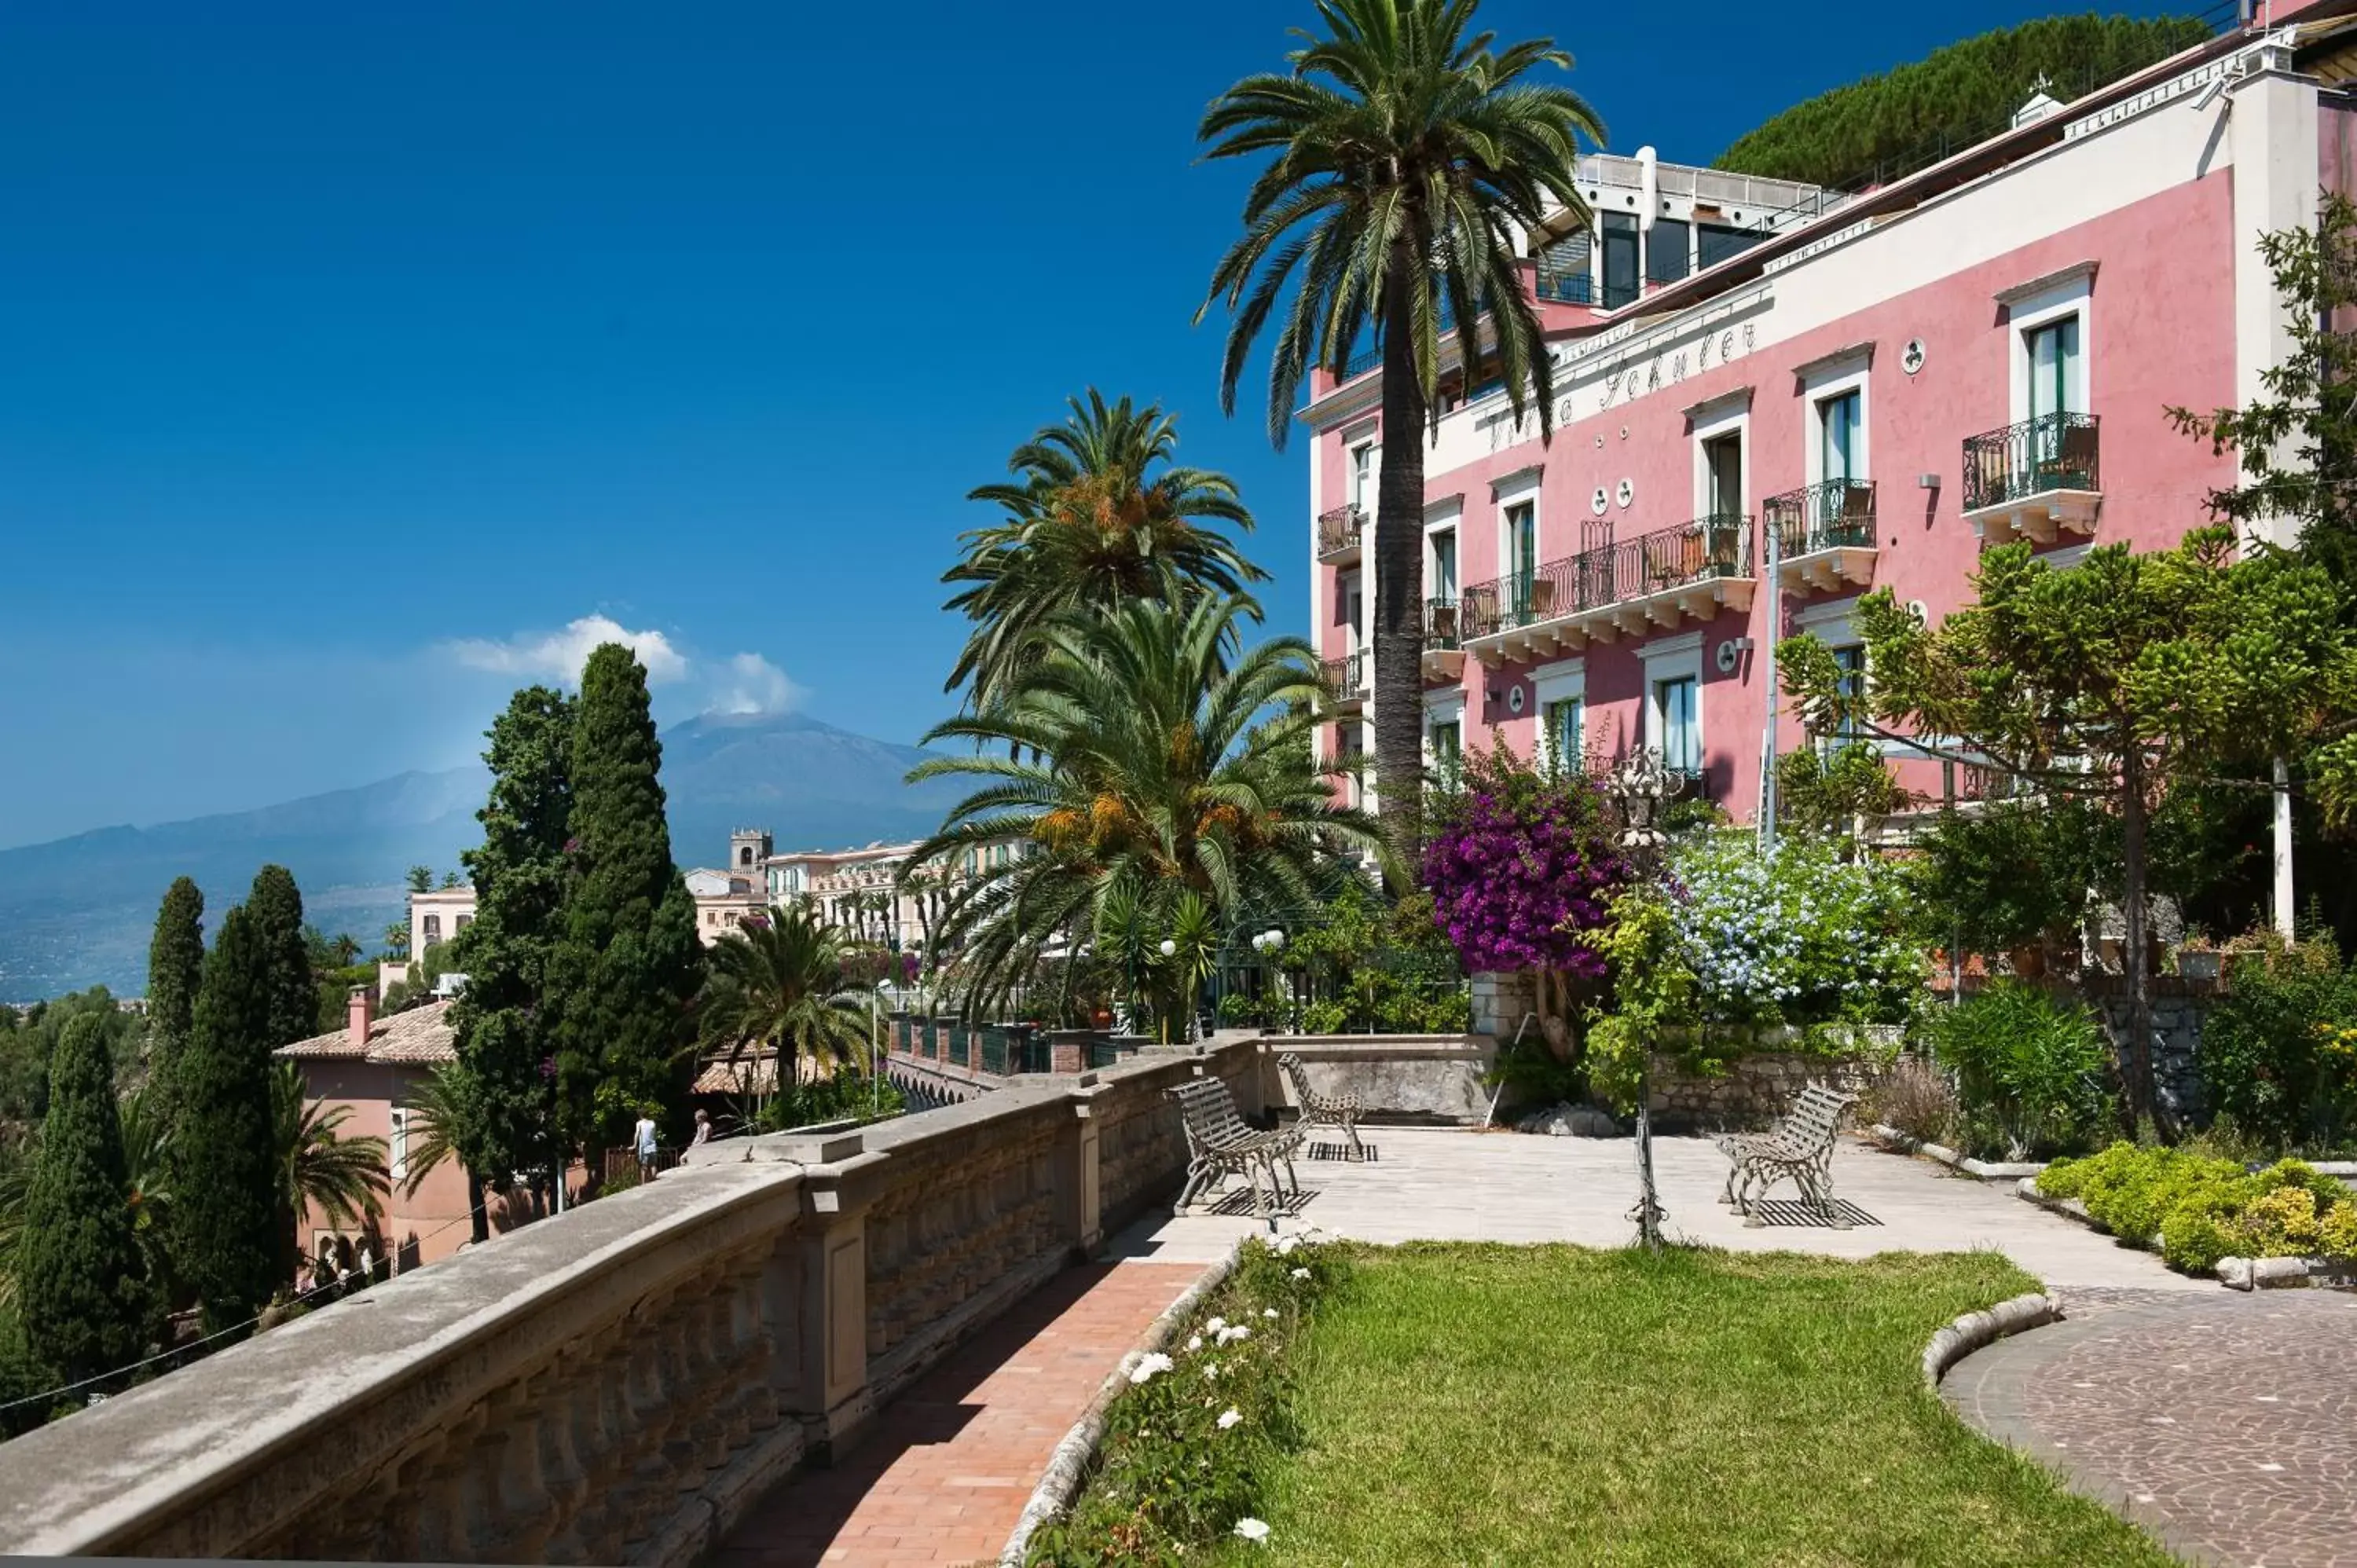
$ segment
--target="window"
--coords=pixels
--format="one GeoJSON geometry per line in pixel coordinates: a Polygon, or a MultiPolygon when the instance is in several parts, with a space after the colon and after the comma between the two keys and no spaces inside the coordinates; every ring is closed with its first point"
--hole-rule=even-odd
{"type": "Polygon", "coordinates": [[[1697,225],[1698,266],[1706,268],[1740,253],[1760,241],[1762,234],[1722,225],[1704,222],[1697,225]]]}
{"type": "Polygon", "coordinates": [[[1430,536],[1431,567],[1429,575],[1430,596],[1437,603],[1450,604],[1457,600],[1458,586],[1457,537],[1455,531],[1451,529],[1435,532],[1430,536]]]}
{"type": "Polygon", "coordinates": [[[1744,513],[1742,435],[1736,433],[1715,437],[1702,444],[1706,474],[1706,513],[1715,516],[1731,516],[1744,513]]]}
{"type": "Polygon", "coordinates": [[[463,932],[471,923],[474,917],[468,914],[460,914],[456,917],[454,926],[454,932],[463,932]]]}
{"type": "Polygon", "coordinates": [[[1688,275],[1689,223],[1680,220],[1656,220],[1650,232],[1647,247],[1647,274],[1649,281],[1658,284],[1676,283],[1688,275]]]}
{"type": "Polygon", "coordinates": [[[2067,316],[2029,329],[2024,336],[2029,360],[2029,417],[2035,421],[2046,415],[2069,412],[2083,412],[2084,388],[2081,361],[2078,317],[2067,316]]]}
{"type": "Polygon", "coordinates": [[[439,916],[436,914],[426,914],[422,920],[422,932],[425,942],[430,945],[441,940],[441,924],[439,916]]]}
{"type": "Polygon", "coordinates": [[[1823,400],[1817,404],[1822,439],[1822,478],[1828,484],[1863,479],[1863,444],[1861,438],[1862,400],[1859,392],[1855,390],[1823,400]]]}
{"type": "MultiPolygon", "coordinates": [[[[1852,644],[1832,648],[1831,651],[1836,666],[1842,672],[1837,689],[1844,697],[1854,697],[1862,693],[1865,671],[1865,653],[1862,645],[1852,644]]],[[[1864,737],[1863,729],[1855,718],[1845,716],[1827,741],[1828,751],[1864,737]]]]}
{"type": "Polygon", "coordinates": [[[391,1178],[397,1182],[405,1180],[408,1175],[408,1153],[409,1111],[407,1107],[394,1106],[389,1111],[389,1155],[391,1178]]]}
{"type": "Polygon", "coordinates": [[[1557,766],[1568,769],[1580,769],[1584,760],[1584,702],[1578,696],[1546,702],[1542,708],[1542,733],[1546,753],[1557,766]]]}
{"type": "Polygon", "coordinates": [[[1427,745],[1433,768],[1445,779],[1454,778],[1461,756],[1460,716],[1452,716],[1428,721],[1427,745]]]}
{"type": "Polygon", "coordinates": [[[1604,269],[1604,306],[1610,309],[1631,303],[1639,296],[1639,222],[1633,214],[1606,213],[1601,216],[1604,269]]]}
{"type": "Polygon", "coordinates": [[[1343,580],[1341,601],[1347,619],[1349,650],[1354,655],[1361,650],[1361,630],[1365,620],[1362,579],[1358,574],[1353,574],[1343,580]]]}
{"type": "Polygon", "coordinates": [[[1592,303],[1592,241],[1588,232],[1581,230],[1545,250],[1540,257],[1537,271],[1537,292],[1541,298],[1584,305],[1592,303]]]}
{"type": "Polygon", "coordinates": [[[1374,466],[1375,447],[1372,442],[1363,442],[1351,448],[1349,499],[1351,507],[1363,511],[1367,510],[1374,484],[1374,466]]]}
{"type": "Polygon", "coordinates": [[[1515,579],[1518,586],[1517,603],[1526,602],[1530,585],[1536,569],[1535,507],[1532,502],[1522,502],[1509,507],[1506,513],[1507,555],[1510,575],[1515,579]]]}
{"type": "Polygon", "coordinates": [[[1665,769],[1695,775],[1701,771],[1702,760],[1697,709],[1697,680],[1690,675],[1656,682],[1655,709],[1659,716],[1661,732],[1658,740],[1665,769]]]}

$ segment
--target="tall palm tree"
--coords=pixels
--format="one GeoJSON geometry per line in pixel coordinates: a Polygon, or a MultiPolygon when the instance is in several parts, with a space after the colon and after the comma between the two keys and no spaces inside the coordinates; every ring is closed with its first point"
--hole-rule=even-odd
{"type": "Polygon", "coordinates": [[[1383,833],[1371,817],[1334,803],[1334,770],[1313,762],[1308,742],[1320,676],[1308,646],[1297,638],[1268,640],[1230,661],[1226,652],[1248,607],[1234,599],[1202,598],[1182,607],[1140,599],[1103,614],[1068,617],[1049,628],[1020,688],[992,710],[940,725],[925,739],[972,739],[977,752],[928,760],[909,779],[970,775],[984,781],[911,855],[911,865],[954,865],[965,851],[1015,843],[1026,850],[995,871],[957,883],[942,918],[942,940],[963,950],[970,1004],[984,1008],[1002,1001],[1051,945],[1076,942],[1096,929],[1107,900],[1134,897],[1164,912],[1187,890],[1200,894],[1224,922],[1255,900],[1304,903],[1321,864],[1336,852],[1358,847],[1383,854],[1383,833]]]}
{"type": "Polygon", "coordinates": [[[1233,315],[1222,371],[1222,407],[1232,413],[1244,361],[1290,286],[1271,354],[1268,418],[1271,441],[1282,450],[1302,382],[1314,365],[1340,380],[1360,338],[1372,331],[1382,349],[1381,466],[1375,527],[1374,722],[1381,814],[1397,846],[1407,854],[1420,835],[1424,431],[1435,423],[1445,346],[1454,340],[1468,387],[1479,383],[1484,356],[1495,354],[1517,417],[1535,400],[1545,435],[1553,435],[1553,371],[1516,265],[1523,239],[1556,211],[1588,220],[1576,180],[1579,137],[1601,144],[1604,128],[1589,106],[1568,88],[1528,80],[1538,67],[1571,68],[1571,58],[1544,38],[1493,49],[1494,35],[1469,31],[1479,0],[1317,0],[1325,31],[1289,54],[1290,72],[1251,75],[1220,95],[1198,127],[1212,159],[1271,155],[1243,205],[1243,235],[1220,261],[1198,321],[1222,297],[1233,315]]]}
{"type": "Polygon", "coordinates": [[[281,1227],[291,1248],[301,1216],[314,1209],[336,1228],[355,1227],[380,1216],[390,1184],[386,1140],[372,1135],[343,1136],[339,1130],[352,1113],[349,1106],[322,1101],[307,1104],[306,1083],[298,1063],[283,1059],[272,1065],[273,1121],[281,1227]]]}
{"type": "Polygon", "coordinates": [[[406,1103],[410,1129],[404,1191],[414,1198],[432,1172],[446,1161],[458,1161],[464,1175],[469,1208],[470,1240],[479,1243],[489,1240],[490,1231],[486,1191],[488,1184],[480,1174],[466,1165],[459,1150],[466,1143],[481,1141],[471,1136],[469,1120],[481,1114],[475,1081],[462,1063],[441,1063],[411,1089],[406,1103]]]}
{"type": "Polygon", "coordinates": [[[1044,626],[1060,613],[1145,597],[1175,602],[1197,592],[1238,596],[1265,577],[1213,523],[1249,532],[1254,523],[1232,480],[1224,475],[1175,464],[1176,422],[1157,405],[1135,407],[1126,396],[1111,404],[1092,387],[1061,424],[1044,427],[1009,457],[1010,481],[977,488],[968,499],[996,504],[1005,513],[997,523],[964,534],[965,556],[942,580],[963,587],[947,602],[974,625],[945,690],[967,685],[970,710],[985,710],[1007,693],[1044,626]]]}
{"type": "Polygon", "coordinates": [[[161,1283],[168,1298],[178,1303],[179,1292],[171,1261],[168,1233],[170,1201],[167,1182],[168,1126],[162,1096],[152,1078],[121,1100],[119,1116],[128,1185],[127,1199],[134,1210],[134,1233],[151,1280],[161,1283]]]}
{"type": "Polygon", "coordinates": [[[801,1084],[802,1060],[836,1065],[856,1058],[869,1045],[867,997],[843,987],[844,946],[840,935],[797,903],[772,907],[766,925],[741,926],[726,934],[710,951],[710,970],[699,1011],[705,1045],[741,1069],[765,1050],[774,1053],[780,1088],[801,1084]]]}

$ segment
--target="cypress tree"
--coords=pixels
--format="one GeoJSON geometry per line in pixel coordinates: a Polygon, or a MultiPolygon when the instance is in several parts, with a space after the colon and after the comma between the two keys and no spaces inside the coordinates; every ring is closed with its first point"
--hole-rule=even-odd
{"type": "Polygon", "coordinates": [[[187,1042],[204,960],[202,930],[203,896],[194,880],[183,875],[173,882],[161,901],[151,942],[146,995],[150,1070],[153,1088],[167,1119],[170,1113],[171,1080],[174,1067],[187,1042]]]}
{"type": "Polygon", "coordinates": [[[179,1105],[168,1162],[175,1208],[178,1272],[196,1291],[208,1333],[242,1322],[267,1302],[277,1283],[278,1230],[269,1069],[272,967],[258,924],[243,907],[227,914],[206,961],[188,1041],[176,1074],[179,1105]]]}
{"type": "MultiPolygon", "coordinates": [[[[557,1148],[553,1096],[542,1066],[558,1051],[550,1010],[542,1005],[555,947],[564,932],[571,800],[570,760],[574,704],[562,693],[537,685],[519,691],[491,727],[484,757],[493,775],[490,798],[479,816],[485,842],[463,857],[479,897],[476,918],[459,940],[468,985],[452,1009],[459,1068],[478,1112],[455,1142],[471,1187],[505,1187],[510,1173],[550,1162],[557,1148]]],[[[479,1200],[474,1205],[477,1239],[488,1235],[479,1200]]]]}
{"type": "Polygon", "coordinates": [[[266,1007],[264,1045],[272,1048],[318,1035],[319,1004],[304,930],[304,908],[296,879],[285,867],[273,864],[264,865],[256,875],[245,907],[253,924],[264,964],[266,1007]]]}
{"type": "Polygon", "coordinates": [[[695,933],[694,904],[673,860],[660,779],[661,746],[651,713],[644,670],[627,647],[608,643],[594,651],[585,666],[573,728],[569,827],[571,867],[563,940],[554,966],[560,1007],[559,1080],[572,1133],[585,1137],[619,1131],[640,1104],[675,1104],[683,1097],[685,1056],[694,1036],[691,1004],[702,981],[703,953],[695,933]]]}
{"type": "Polygon", "coordinates": [[[155,1304],[136,1240],[106,1031],[97,1016],[84,1014],[68,1025],[51,1064],[49,1104],[42,1125],[42,1141],[29,1187],[16,1266],[25,1335],[33,1358],[70,1382],[113,1369],[139,1359],[146,1348],[155,1304]]]}

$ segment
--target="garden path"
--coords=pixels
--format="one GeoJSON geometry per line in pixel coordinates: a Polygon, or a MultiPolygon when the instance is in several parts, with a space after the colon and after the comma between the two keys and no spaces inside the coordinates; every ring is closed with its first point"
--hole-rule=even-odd
{"type": "Polygon", "coordinates": [[[1942,1393],[1967,1422],[2062,1471],[2072,1485],[2147,1527],[2178,1553],[2201,1563],[2268,1568],[2333,1568],[2357,1560],[2357,1294],[2326,1289],[2239,1293],[2213,1287],[2203,1294],[2064,1290],[2065,1322],[1984,1348],[1952,1369],[1942,1393]]]}

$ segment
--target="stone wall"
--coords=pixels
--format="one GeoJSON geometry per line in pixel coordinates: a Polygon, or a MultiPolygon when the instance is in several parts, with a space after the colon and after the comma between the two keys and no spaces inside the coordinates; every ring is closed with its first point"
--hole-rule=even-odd
{"type": "MultiPolygon", "coordinates": [[[[2207,1112],[2206,1091],[2196,1059],[2202,1022],[2219,990],[2214,983],[2188,982],[2179,977],[2156,975],[2149,981],[2154,1026],[2153,1059],[2157,1092],[2163,1105],[2180,1117],[2202,1118],[2207,1112]]],[[[2081,992],[2094,1009],[2118,1060],[2129,1035],[2129,1005],[2125,977],[2104,975],[2084,978],[2081,992]]]]}
{"type": "Polygon", "coordinates": [[[1489,1114],[1491,1090],[1482,1082],[1496,1057],[1496,1042],[1487,1036],[1265,1036],[1261,1042],[1262,1080],[1268,1105],[1281,1111],[1298,1110],[1299,1099],[1288,1079],[1276,1066],[1279,1055],[1298,1053],[1312,1092],[1322,1096],[1355,1096],[1370,1122],[1479,1125],[1489,1114]]]}
{"type": "Polygon", "coordinates": [[[0,1553],[692,1565],[779,1479],[855,1436],[881,1402],[1120,1221],[1176,1193],[1185,1165],[1177,1113],[1164,1090],[1200,1072],[1230,1080],[1248,1114],[1257,1109],[1258,1042],[1225,1036],[1205,1048],[1160,1051],[1094,1074],[1032,1077],[979,1099],[848,1133],[782,1135],[709,1144],[676,1172],[404,1275],[0,1446],[0,1553]]]}
{"type": "Polygon", "coordinates": [[[1802,1090],[1811,1083],[1823,1083],[1847,1092],[1862,1093],[1873,1085],[1888,1058],[1878,1050],[1837,1058],[1819,1054],[1765,1050],[1736,1058],[1724,1076],[1685,1075],[1658,1061],[1649,1081],[1649,1107],[1657,1131],[1710,1133],[1763,1128],[1783,1115],[1802,1090]]]}

